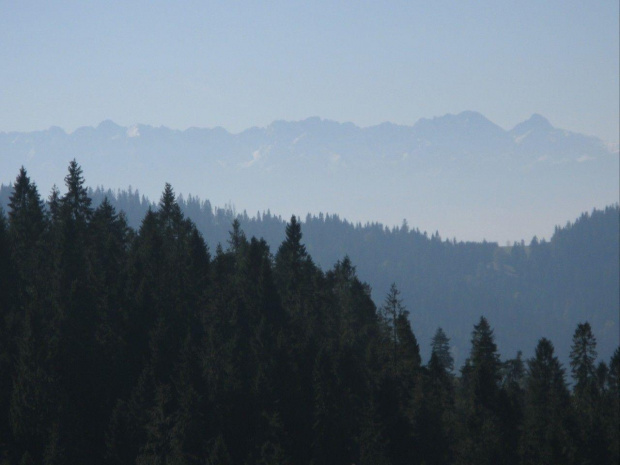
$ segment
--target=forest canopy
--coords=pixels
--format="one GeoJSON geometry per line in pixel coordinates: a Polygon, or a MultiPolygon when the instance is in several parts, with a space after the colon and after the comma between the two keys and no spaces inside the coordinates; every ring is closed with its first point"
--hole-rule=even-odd
{"type": "MultiPolygon", "coordinates": [[[[64,192],[55,189],[45,202],[23,168],[12,187],[6,214],[0,214],[0,458],[4,463],[183,464],[265,463],[324,464],[446,464],[619,463],[620,350],[604,361],[598,358],[596,337],[590,323],[584,320],[571,329],[569,365],[563,366],[550,339],[539,339],[532,357],[501,358],[485,302],[478,302],[478,315],[467,323],[457,320],[470,341],[461,361],[455,363],[450,330],[438,324],[424,335],[430,356],[421,353],[420,328],[413,324],[398,283],[390,286],[378,307],[348,255],[324,272],[305,243],[301,222],[294,215],[285,226],[284,239],[273,253],[266,240],[246,236],[238,219],[230,223],[228,237],[211,250],[196,224],[185,215],[171,185],[166,185],[157,207],[147,209],[137,229],[130,228],[126,215],[106,199],[94,206],[80,166],[74,160],[69,166],[64,192]]],[[[549,252],[532,241],[527,251],[516,245],[501,264],[518,271],[519,259],[549,252]]],[[[556,233],[558,243],[571,240],[571,229],[556,233]]],[[[562,260],[586,260],[567,253],[562,260]]],[[[541,276],[554,270],[538,270],[541,276]]]]}

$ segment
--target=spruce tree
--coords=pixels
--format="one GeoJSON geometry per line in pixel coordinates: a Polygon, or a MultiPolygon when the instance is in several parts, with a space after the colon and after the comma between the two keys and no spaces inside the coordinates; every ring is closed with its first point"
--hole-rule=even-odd
{"type": "Polygon", "coordinates": [[[578,397],[586,394],[586,391],[594,389],[595,377],[595,362],[597,354],[596,349],[596,339],[593,334],[589,322],[579,323],[573,336],[573,343],[571,347],[570,362],[572,375],[575,382],[575,392],[578,397]]]}
{"type": "Polygon", "coordinates": [[[94,386],[99,375],[100,366],[97,362],[95,336],[98,324],[93,295],[91,291],[92,276],[90,272],[88,255],[90,243],[89,223],[92,216],[91,200],[88,196],[81,168],[74,159],[69,165],[65,182],[67,191],[59,201],[59,215],[54,235],[54,273],[52,277],[54,284],[54,333],[53,340],[57,342],[52,363],[57,374],[61,396],[57,429],[57,448],[63,449],[68,461],[84,461],[93,454],[99,457],[91,463],[99,463],[103,454],[102,444],[95,439],[102,435],[99,422],[95,421],[99,404],[94,386]]]}
{"type": "Polygon", "coordinates": [[[454,361],[450,349],[450,340],[446,335],[442,328],[438,327],[431,341],[431,353],[435,354],[438,363],[440,363],[447,372],[450,373],[454,370],[454,361]]]}
{"type": "Polygon", "coordinates": [[[234,254],[241,253],[246,245],[247,247],[247,240],[243,231],[242,231],[240,223],[238,219],[235,219],[232,224],[232,229],[229,234],[228,242],[230,249],[234,254]]]}
{"type": "Polygon", "coordinates": [[[604,425],[601,419],[607,409],[603,407],[603,397],[597,380],[595,363],[597,354],[596,347],[596,339],[593,334],[589,322],[578,324],[573,337],[573,343],[571,347],[570,360],[572,374],[575,381],[573,396],[573,406],[575,414],[579,417],[578,428],[578,449],[577,460],[584,463],[609,463],[609,455],[610,451],[609,440],[604,430],[604,425]]]}
{"type": "Polygon", "coordinates": [[[481,317],[472,334],[472,345],[470,355],[462,372],[464,428],[460,433],[460,443],[458,447],[459,460],[463,463],[491,464],[502,462],[504,455],[501,418],[499,398],[500,394],[499,383],[501,376],[500,369],[501,365],[494,338],[493,332],[486,318],[481,317]]]}
{"type": "Polygon", "coordinates": [[[22,166],[13,186],[13,191],[9,199],[9,225],[14,259],[19,265],[18,269],[21,279],[31,283],[38,270],[37,262],[40,254],[38,247],[46,226],[44,205],[38,193],[36,185],[30,181],[25,170],[22,166]]]}
{"type": "Polygon", "coordinates": [[[474,326],[474,330],[472,334],[472,346],[470,356],[471,370],[468,381],[472,383],[473,393],[476,400],[480,405],[491,407],[495,401],[498,391],[498,385],[501,378],[501,364],[494,338],[493,331],[485,317],[481,317],[479,323],[474,326]]]}
{"type": "Polygon", "coordinates": [[[400,292],[397,288],[395,283],[392,283],[385,300],[384,304],[381,308],[380,311],[383,321],[388,333],[388,337],[389,357],[391,369],[394,373],[396,369],[397,361],[397,349],[398,343],[397,324],[397,320],[401,315],[405,314],[406,311],[402,304],[402,300],[400,297],[400,292]]]}
{"type": "Polygon", "coordinates": [[[65,178],[65,183],[67,190],[61,201],[62,213],[66,221],[76,222],[76,227],[84,227],[89,220],[92,214],[91,201],[86,187],[82,169],[75,159],[69,163],[68,173],[65,178]]]}
{"type": "Polygon", "coordinates": [[[548,340],[544,338],[539,341],[535,351],[535,356],[527,362],[527,367],[523,435],[520,447],[521,460],[523,464],[573,463],[574,453],[571,435],[570,400],[568,388],[566,384],[564,370],[554,352],[553,344],[548,340]]]}

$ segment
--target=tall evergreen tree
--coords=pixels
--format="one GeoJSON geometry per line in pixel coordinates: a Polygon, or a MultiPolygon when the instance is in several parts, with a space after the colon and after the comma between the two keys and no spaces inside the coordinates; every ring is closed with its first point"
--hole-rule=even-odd
{"type": "Polygon", "coordinates": [[[284,304],[294,316],[299,313],[307,317],[308,306],[306,304],[311,299],[311,285],[310,280],[315,269],[311,259],[307,253],[306,248],[302,241],[301,225],[293,214],[290,221],[286,226],[286,237],[278,249],[275,259],[275,279],[282,296],[284,304]]]}
{"type": "Polygon", "coordinates": [[[396,320],[396,334],[398,342],[397,351],[397,358],[399,367],[399,371],[404,372],[406,376],[413,376],[421,364],[421,359],[419,345],[415,336],[412,330],[408,315],[408,310],[398,316],[396,320]]]}
{"type": "Polygon", "coordinates": [[[53,385],[49,364],[50,289],[49,285],[51,270],[47,259],[49,252],[45,244],[47,223],[43,203],[34,184],[27,175],[26,170],[22,167],[13,186],[13,191],[9,199],[9,235],[13,261],[16,265],[16,274],[10,279],[15,287],[11,292],[14,310],[13,316],[7,321],[11,335],[7,334],[14,360],[13,373],[4,379],[13,380],[10,413],[5,418],[10,419],[17,446],[14,452],[20,455],[27,452],[32,460],[42,460],[42,450],[47,438],[45,432],[53,418],[51,404],[53,385]]]}
{"type": "Polygon", "coordinates": [[[424,420],[418,407],[422,406],[424,402],[420,394],[422,388],[419,384],[421,359],[419,351],[419,346],[410,324],[407,311],[400,298],[400,292],[393,283],[380,311],[383,330],[386,334],[384,351],[387,364],[378,395],[386,437],[390,440],[389,457],[392,463],[406,462],[411,463],[415,458],[413,451],[418,448],[421,424],[424,420]]]}
{"type": "Polygon", "coordinates": [[[525,414],[522,440],[520,450],[523,464],[548,464],[561,463],[568,464],[574,462],[574,452],[571,434],[570,401],[569,393],[565,380],[564,370],[554,353],[553,343],[543,337],[538,343],[534,357],[527,362],[525,414]]]}
{"type": "Polygon", "coordinates": [[[470,361],[471,371],[467,374],[468,378],[467,382],[471,382],[475,399],[482,405],[487,406],[491,406],[496,399],[498,388],[498,384],[501,378],[500,370],[501,366],[499,355],[497,351],[497,347],[495,343],[493,331],[485,317],[481,317],[478,324],[474,326],[474,330],[472,334],[470,361]]]}
{"type": "Polygon", "coordinates": [[[94,386],[98,377],[98,371],[100,367],[97,363],[95,338],[98,322],[91,285],[88,252],[90,244],[89,223],[93,212],[80,165],[74,159],[69,165],[65,183],[67,191],[60,199],[58,223],[54,237],[54,289],[57,294],[54,298],[54,343],[52,365],[58,376],[59,390],[59,415],[57,429],[58,447],[65,451],[67,460],[71,462],[85,461],[94,454],[98,457],[93,463],[99,463],[103,454],[103,445],[95,439],[103,434],[99,423],[95,421],[99,404],[94,386]]]}
{"type": "Polygon", "coordinates": [[[12,250],[15,257],[15,261],[19,263],[20,278],[32,282],[38,269],[37,262],[39,255],[38,247],[46,226],[45,221],[44,205],[38,193],[36,185],[30,181],[25,170],[22,166],[13,186],[13,192],[9,199],[9,223],[12,242],[12,250]]]}
{"type": "Polygon", "coordinates": [[[455,417],[454,380],[452,374],[448,372],[434,350],[427,366],[427,373],[424,377],[423,397],[425,414],[421,419],[421,428],[422,434],[419,442],[423,451],[424,460],[429,464],[436,464],[453,463],[456,439],[455,434],[456,421],[455,417]]]}
{"type": "Polygon", "coordinates": [[[91,201],[86,187],[82,169],[75,159],[69,163],[68,173],[65,178],[65,183],[67,190],[61,201],[61,206],[65,221],[75,222],[77,228],[85,228],[86,223],[89,221],[92,214],[91,201]]]}
{"type": "Polygon", "coordinates": [[[310,455],[311,443],[300,439],[312,435],[313,401],[313,368],[323,331],[334,331],[319,323],[324,314],[320,300],[322,293],[317,289],[316,282],[322,278],[307,252],[305,246],[302,242],[303,236],[300,223],[294,214],[285,228],[285,238],[276,252],[273,276],[274,283],[279,294],[282,307],[287,316],[288,332],[285,337],[288,350],[287,358],[291,361],[290,374],[290,383],[295,387],[287,397],[283,411],[284,422],[297,431],[292,440],[293,461],[299,461],[310,455]]]}
{"type": "Polygon", "coordinates": [[[578,443],[577,460],[582,463],[609,463],[610,448],[608,443],[609,439],[605,433],[604,424],[601,420],[605,413],[602,402],[602,393],[597,379],[595,362],[597,354],[596,347],[596,339],[593,334],[589,322],[578,324],[573,336],[573,343],[571,347],[570,360],[572,374],[575,381],[574,389],[573,406],[575,414],[579,419],[578,426],[578,443]]]}
{"type": "Polygon", "coordinates": [[[406,311],[402,304],[402,300],[400,297],[400,292],[397,288],[395,283],[392,283],[383,305],[380,310],[382,318],[388,332],[388,338],[389,356],[391,368],[393,372],[396,370],[397,358],[398,335],[397,332],[397,320],[403,315],[407,317],[406,311]]]}
{"type": "Polygon", "coordinates": [[[575,384],[575,391],[578,396],[585,394],[585,391],[594,389],[595,371],[595,362],[597,354],[596,349],[596,339],[593,334],[589,322],[578,324],[573,337],[573,343],[571,348],[570,359],[571,370],[575,384]]]}
{"type": "Polygon", "coordinates": [[[472,334],[472,345],[470,355],[462,372],[462,379],[464,403],[463,408],[465,429],[460,432],[461,439],[458,449],[459,462],[466,463],[491,464],[503,461],[505,453],[502,443],[502,426],[499,411],[499,382],[501,378],[500,369],[501,365],[494,338],[493,332],[486,318],[481,317],[472,334]]]}
{"type": "Polygon", "coordinates": [[[238,219],[235,219],[232,223],[232,229],[229,234],[229,238],[228,243],[231,251],[235,254],[243,252],[243,247],[247,245],[247,240],[244,233],[241,228],[241,225],[238,219]]]}
{"type": "Polygon", "coordinates": [[[450,340],[446,335],[442,328],[438,327],[431,341],[431,347],[432,349],[431,354],[435,354],[437,358],[437,363],[438,361],[449,374],[454,370],[454,361],[450,349],[450,340]]]}

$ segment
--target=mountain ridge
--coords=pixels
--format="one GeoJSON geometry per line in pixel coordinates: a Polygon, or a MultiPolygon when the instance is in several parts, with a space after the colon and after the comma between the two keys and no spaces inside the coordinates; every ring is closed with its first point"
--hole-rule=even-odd
{"type": "Polygon", "coordinates": [[[182,130],[138,124],[126,127],[107,119],[95,127],[84,126],[69,133],[57,127],[29,133],[0,133],[0,182],[9,183],[23,164],[38,182],[42,193],[51,191],[51,179],[62,179],[65,165],[75,157],[84,167],[90,185],[103,185],[115,189],[134,185],[151,198],[157,198],[164,184],[169,181],[179,192],[211,199],[217,204],[235,204],[239,210],[257,211],[267,207],[285,217],[295,214],[327,212],[337,213],[355,222],[378,221],[388,225],[400,225],[404,219],[426,231],[440,230],[444,236],[463,239],[503,241],[550,234],[555,224],[585,211],[612,203],[618,199],[618,156],[597,139],[556,128],[538,114],[506,131],[478,112],[471,111],[420,120],[411,127],[389,123],[366,127],[313,117],[298,121],[275,121],[263,128],[255,127],[233,134],[222,128],[189,128],[182,130]]]}
{"type": "MultiPolygon", "coordinates": [[[[431,117],[422,117],[412,124],[403,124],[387,121],[365,126],[349,121],[339,121],[314,115],[298,120],[287,120],[277,119],[264,126],[252,126],[236,132],[230,131],[221,126],[206,127],[202,126],[190,126],[184,129],[173,128],[162,124],[158,126],[136,122],[126,127],[109,118],[101,121],[96,125],[85,125],[77,127],[73,131],[69,131],[59,126],[53,125],[47,128],[29,131],[0,131],[0,135],[41,133],[49,131],[61,131],[67,135],[71,135],[80,130],[89,129],[105,130],[110,128],[126,130],[133,127],[139,127],[151,129],[159,129],[177,133],[183,133],[197,130],[222,131],[233,136],[256,130],[264,130],[279,125],[297,125],[303,123],[318,125],[315,123],[350,127],[360,130],[372,130],[383,127],[407,128],[412,129],[419,125],[437,121],[464,122],[473,120],[484,124],[491,125],[505,132],[512,132],[518,127],[526,123],[536,122],[545,126],[549,129],[558,129],[550,123],[548,119],[538,113],[534,113],[527,119],[518,123],[512,129],[505,129],[492,121],[480,112],[471,110],[465,110],[458,113],[447,113],[443,115],[431,117]]],[[[579,134],[589,138],[599,139],[595,136],[587,135],[573,131],[565,131],[575,134],[579,134]]]]}

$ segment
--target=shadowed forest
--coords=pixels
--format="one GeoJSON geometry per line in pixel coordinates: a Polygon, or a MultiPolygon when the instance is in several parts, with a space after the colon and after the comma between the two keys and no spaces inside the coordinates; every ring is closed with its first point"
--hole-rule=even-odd
{"type": "MultiPolygon", "coordinates": [[[[610,357],[618,345],[618,310],[620,306],[620,269],[618,261],[620,254],[620,211],[617,205],[583,214],[572,223],[557,228],[548,240],[536,238],[507,245],[488,242],[458,242],[454,239],[442,239],[438,232],[428,234],[406,224],[389,228],[379,223],[353,224],[335,214],[308,215],[303,219],[304,244],[313,261],[324,271],[347,255],[354,264],[359,278],[370,286],[373,301],[380,306],[392,283],[397,283],[408,310],[425,359],[430,358],[430,341],[438,325],[450,335],[452,356],[460,367],[469,354],[471,324],[484,314],[493,322],[502,354],[514,357],[519,349],[528,357],[532,356],[539,337],[545,336],[554,341],[558,357],[564,364],[568,363],[574,328],[581,322],[588,321],[597,336],[599,353],[605,360],[610,357]]],[[[250,217],[245,211],[238,214],[232,206],[218,207],[192,196],[178,196],[176,200],[183,214],[195,224],[212,252],[220,244],[227,245],[232,223],[237,219],[247,237],[263,238],[273,252],[285,238],[286,221],[268,210],[250,217]]],[[[157,210],[157,206],[135,190],[113,191],[100,188],[87,190],[94,209],[106,198],[117,212],[125,211],[127,224],[137,231],[149,209],[157,210]]],[[[7,210],[13,186],[0,186],[0,205],[7,210]]]]}
{"type": "MultiPolygon", "coordinates": [[[[620,269],[618,259],[620,255],[620,211],[617,205],[583,214],[572,223],[557,228],[548,240],[536,238],[507,245],[488,242],[458,242],[454,239],[442,239],[438,232],[428,234],[406,224],[389,228],[379,223],[353,224],[335,214],[307,215],[301,223],[307,251],[322,270],[328,270],[347,255],[354,264],[359,279],[371,286],[371,298],[380,307],[393,282],[398,285],[425,359],[430,358],[430,341],[437,327],[441,326],[451,338],[451,352],[458,366],[468,357],[472,324],[483,314],[493,322],[502,354],[514,357],[520,349],[526,357],[532,356],[539,338],[544,336],[553,341],[560,361],[568,364],[574,328],[583,321],[588,321],[597,337],[599,355],[608,360],[618,345],[620,294],[620,269]]],[[[193,196],[178,196],[176,200],[184,216],[192,221],[212,252],[220,244],[226,246],[232,223],[237,219],[247,237],[263,238],[275,253],[285,237],[286,221],[268,210],[250,216],[245,212],[237,213],[233,207],[218,208],[193,196]]],[[[149,208],[157,210],[157,206],[133,189],[113,192],[99,188],[87,191],[94,209],[106,198],[117,212],[124,211],[128,225],[138,231],[149,208]]],[[[0,203],[7,210],[13,186],[0,186],[0,203]]]]}
{"type": "MultiPolygon", "coordinates": [[[[567,365],[558,360],[551,337],[538,340],[532,357],[501,358],[487,310],[508,305],[508,294],[525,307],[538,289],[520,280],[528,275],[532,282],[579,283],[578,290],[603,287],[610,290],[618,255],[593,233],[589,246],[581,232],[610,231],[619,214],[617,206],[586,216],[556,233],[550,243],[518,244],[507,250],[494,244],[460,245],[403,228],[391,230],[376,226],[377,238],[402,235],[402,245],[419,241],[420,247],[404,253],[434,250],[437,258],[448,249],[464,254],[445,281],[453,285],[468,282],[473,290],[469,310],[455,317],[457,326],[469,341],[455,363],[451,331],[436,324],[429,335],[433,303],[417,300],[412,303],[428,310],[423,335],[411,319],[398,285],[386,285],[382,306],[374,304],[370,287],[357,276],[355,257],[342,256],[328,269],[312,257],[338,253],[338,243],[327,236],[306,249],[301,223],[294,216],[286,225],[277,219],[270,223],[284,228],[284,239],[272,252],[267,240],[255,237],[251,224],[233,218],[226,237],[210,237],[209,229],[190,220],[187,211],[205,204],[178,201],[171,186],[167,184],[156,208],[145,207],[140,223],[131,226],[126,215],[105,198],[95,207],[78,163],[70,163],[63,193],[56,189],[45,202],[23,168],[18,175],[9,195],[7,212],[0,214],[0,463],[15,464],[352,464],[615,464],[619,462],[620,350],[604,360],[597,356],[596,322],[582,321],[570,329],[560,326],[571,346],[567,365]],[[499,292],[483,300],[482,278],[494,280],[499,292]],[[483,267],[467,253],[473,251],[490,254],[483,267]],[[589,251],[595,249],[608,268],[598,269],[589,251]],[[474,265],[476,274],[464,273],[474,265]]],[[[568,294],[573,305],[548,308],[553,318],[590,300],[618,317],[614,299],[591,291],[568,294]]],[[[439,276],[432,267],[452,263],[427,260],[410,272],[414,283],[431,286],[439,276]]],[[[415,298],[436,300],[444,306],[451,295],[438,285],[415,298]]],[[[373,230],[346,224],[352,235],[373,230]]],[[[404,263],[386,255],[386,269],[404,263]]],[[[564,288],[546,291],[552,302],[564,288]]],[[[537,316],[520,313],[519,320],[537,316]]],[[[304,223],[311,231],[314,218],[304,223]]],[[[380,247],[367,254],[382,254],[380,247]]]]}

